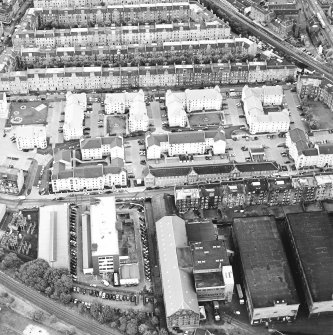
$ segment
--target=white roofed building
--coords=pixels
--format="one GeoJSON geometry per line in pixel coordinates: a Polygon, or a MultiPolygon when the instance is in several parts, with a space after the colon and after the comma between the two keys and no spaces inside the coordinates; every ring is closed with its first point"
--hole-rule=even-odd
{"type": "Polygon", "coordinates": [[[99,204],[92,205],[90,209],[91,240],[91,245],[92,261],[94,270],[94,274],[113,273],[115,269],[114,265],[116,258],[118,264],[125,263],[128,259],[128,255],[121,255],[119,248],[118,231],[116,228],[116,212],[115,197],[107,197],[103,198],[99,198],[99,204]]]}
{"type": "Polygon", "coordinates": [[[109,93],[105,95],[105,101],[104,99],[105,105],[105,110],[106,114],[111,114],[118,113],[122,114],[125,112],[126,102],[126,94],[124,93],[109,93]]]}
{"type": "Polygon", "coordinates": [[[130,101],[129,105],[129,110],[128,127],[130,132],[143,131],[147,131],[149,126],[149,117],[148,117],[146,105],[144,99],[144,94],[142,90],[139,91],[139,92],[134,95],[136,96],[130,96],[131,99],[133,97],[132,101],[130,101]]]}
{"type": "Polygon", "coordinates": [[[69,225],[69,215],[68,204],[56,204],[58,205],[42,206],[39,210],[39,220],[42,224],[39,225],[38,234],[38,257],[47,261],[51,267],[58,268],[65,268],[69,269],[70,262],[69,251],[69,241],[68,237],[69,225]]]}
{"type": "Polygon", "coordinates": [[[65,120],[63,128],[64,135],[64,139],[67,141],[75,139],[78,139],[83,136],[83,128],[84,112],[87,107],[87,99],[85,93],[78,94],[74,94],[70,92],[67,92],[66,97],[65,116],[65,120]]]}
{"type": "Polygon", "coordinates": [[[188,243],[186,235],[185,221],[177,216],[166,216],[156,222],[156,228],[158,251],[161,275],[162,286],[167,324],[169,331],[174,327],[178,327],[182,329],[195,328],[199,327],[199,307],[196,293],[194,289],[193,278],[192,274],[179,266],[179,262],[177,248],[186,248],[188,243]]]}
{"type": "Polygon", "coordinates": [[[188,123],[188,118],[186,114],[185,110],[182,104],[175,100],[173,101],[168,103],[167,107],[167,111],[169,126],[172,127],[185,127],[188,123]]]}
{"type": "Polygon", "coordinates": [[[19,126],[15,127],[16,141],[17,146],[18,150],[31,149],[38,148],[45,149],[47,146],[46,131],[45,126],[29,125],[25,125],[27,126],[19,126]]]}
{"type": "Polygon", "coordinates": [[[102,159],[105,156],[110,156],[112,159],[117,158],[124,159],[124,153],[123,138],[120,136],[113,136],[111,137],[105,137],[82,139],[80,142],[80,147],[83,161],[84,160],[102,159]]]}
{"type": "Polygon", "coordinates": [[[281,110],[279,108],[272,110],[268,107],[264,108],[264,106],[271,106],[273,105],[280,106],[282,102],[283,94],[280,89],[276,89],[262,88],[250,88],[246,85],[243,89],[242,94],[242,98],[244,111],[249,128],[251,134],[263,133],[288,132],[290,123],[289,112],[286,108],[281,110]]]}
{"type": "Polygon", "coordinates": [[[215,86],[215,88],[197,89],[192,89],[194,90],[189,89],[185,90],[186,98],[186,107],[188,112],[196,111],[205,109],[206,110],[221,110],[222,106],[222,97],[219,86],[215,86]]]}

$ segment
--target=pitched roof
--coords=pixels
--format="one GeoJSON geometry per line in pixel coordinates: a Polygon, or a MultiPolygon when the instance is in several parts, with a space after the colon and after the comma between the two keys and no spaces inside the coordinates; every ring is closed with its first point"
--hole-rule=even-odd
{"type": "Polygon", "coordinates": [[[83,139],[80,143],[81,150],[84,149],[94,149],[101,148],[101,142],[100,138],[89,138],[87,139],[83,139]]]}
{"type": "Polygon", "coordinates": [[[183,132],[179,133],[173,133],[169,134],[169,143],[172,144],[192,143],[201,143],[205,142],[205,136],[204,132],[183,132]]]}
{"type": "Polygon", "coordinates": [[[296,128],[289,131],[289,135],[292,142],[297,143],[295,142],[302,141],[307,142],[307,139],[304,131],[298,128],[296,128]]]}
{"type": "Polygon", "coordinates": [[[333,144],[322,144],[318,145],[318,148],[319,154],[330,155],[332,155],[333,153],[333,144]]]}
{"type": "Polygon", "coordinates": [[[192,275],[178,267],[177,248],[182,248],[187,247],[187,240],[184,220],[176,216],[166,216],[156,222],[156,230],[160,263],[165,308],[166,316],[168,317],[182,310],[192,311],[197,314],[199,314],[199,308],[196,293],[194,289],[192,275]]]}

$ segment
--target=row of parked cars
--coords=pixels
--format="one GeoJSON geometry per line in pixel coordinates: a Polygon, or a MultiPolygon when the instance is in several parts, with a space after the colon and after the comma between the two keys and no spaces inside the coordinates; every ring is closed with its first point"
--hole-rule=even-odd
{"type": "Polygon", "coordinates": [[[129,295],[123,294],[114,294],[108,293],[98,290],[90,289],[90,290],[76,286],[73,287],[73,292],[78,293],[80,293],[84,295],[88,293],[91,296],[100,297],[98,298],[104,299],[120,301],[128,301],[133,302],[138,305],[139,300],[138,296],[133,294],[129,295]]]}
{"type": "Polygon", "coordinates": [[[70,239],[70,273],[74,282],[78,281],[77,280],[77,214],[78,206],[71,203],[70,208],[69,219],[70,225],[69,229],[70,239]]]}
{"type": "Polygon", "coordinates": [[[149,255],[148,240],[147,229],[144,218],[140,216],[139,218],[140,222],[140,230],[142,246],[143,253],[144,269],[145,275],[148,281],[151,281],[151,270],[150,266],[149,255]]]}

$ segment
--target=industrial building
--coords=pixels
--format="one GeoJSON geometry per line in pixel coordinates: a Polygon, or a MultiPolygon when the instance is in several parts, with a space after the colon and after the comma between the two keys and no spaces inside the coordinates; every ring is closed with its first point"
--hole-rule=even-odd
{"type": "Polygon", "coordinates": [[[302,286],[310,316],[333,312],[333,291],[332,287],[333,281],[333,233],[332,216],[325,212],[309,212],[305,213],[288,214],[286,222],[286,230],[293,257],[296,265],[297,274],[302,286]]]}
{"type": "Polygon", "coordinates": [[[236,249],[235,251],[238,258],[242,271],[243,286],[245,291],[247,308],[249,315],[250,321],[252,325],[272,321],[290,321],[296,318],[299,306],[299,301],[288,261],[277,228],[274,217],[263,216],[261,217],[250,217],[234,219],[233,228],[233,236],[236,249]]]}
{"type": "MultiPolygon", "coordinates": [[[[82,243],[84,248],[89,248],[89,243],[91,241],[90,245],[93,270],[90,267],[83,270],[87,272],[92,272],[95,274],[108,274],[119,271],[120,265],[125,263],[128,259],[127,249],[119,248],[118,231],[116,227],[116,214],[115,197],[111,197],[97,198],[99,202],[98,204],[91,205],[90,212],[90,225],[88,221],[84,226],[87,231],[83,236],[90,236],[90,241],[88,237],[86,242],[82,243]]],[[[89,260],[89,250],[83,250],[83,255],[87,255],[89,260]]],[[[84,263],[89,265],[89,262],[84,263]]]]}
{"type": "Polygon", "coordinates": [[[69,255],[69,240],[68,236],[69,228],[69,214],[68,203],[55,205],[45,206],[39,208],[39,220],[40,224],[38,230],[39,235],[38,238],[38,257],[47,261],[51,267],[58,268],[64,268],[69,269],[70,258],[69,255]]]}

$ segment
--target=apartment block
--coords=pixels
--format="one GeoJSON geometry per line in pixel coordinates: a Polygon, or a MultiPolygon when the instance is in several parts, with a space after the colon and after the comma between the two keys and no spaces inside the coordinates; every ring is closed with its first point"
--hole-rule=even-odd
{"type": "Polygon", "coordinates": [[[202,110],[221,110],[222,106],[222,97],[219,86],[214,87],[216,88],[210,89],[212,88],[200,89],[186,89],[182,96],[181,92],[174,93],[169,90],[166,93],[166,106],[168,107],[169,103],[176,101],[180,103],[183,103],[185,108],[187,112],[202,110]]]}
{"type": "Polygon", "coordinates": [[[203,241],[192,243],[190,244],[193,260],[193,270],[195,286],[196,291],[199,302],[207,301],[220,300],[227,302],[231,302],[234,288],[234,281],[232,268],[229,262],[229,259],[224,241],[220,240],[214,240],[210,241],[203,241]]]}
{"type": "Polygon", "coordinates": [[[297,294],[295,285],[287,259],[274,217],[258,217],[238,218],[234,219],[233,228],[233,237],[236,248],[236,252],[242,271],[242,282],[245,292],[245,297],[247,309],[251,324],[257,324],[275,321],[291,321],[296,318],[299,306],[299,300],[297,294]]]}
{"type": "Polygon", "coordinates": [[[123,138],[120,136],[114,136],[110,137],[102,137],[83,139],[80,142],[80,148],[82,156],[82,160],[100,160],[106,156],[110,156],[111,160],[117,158],[124,160],[124,153],[123,138]]]}
{"type": "Polygon", "coordinates": [[[8,119],[9,107],[9,103],[7,101],[6,93],[2,92],[4,93],[0,93],[0,118],[8,119]]]}
{"type": "Polygon", "coordinates": [[[64,138],[67,141],[81,138],[83,135],[83,130],[84,112],[87,106],[87,98],[85,93],[76,94],[70,93],[72,92],[67,92],[66,96],[65,115],[65,121],[63,126],[64,138]]]}
{"type": "Polygon", "coordinates": [[[141,91],[137,94],[136,94],[133,100],[130,104],[129,110],[128,125],[129,130],[132,134],[132,132],[143,131],[147,131],[149,126],[149,118],[147,112],[146,104],[144,99],[144,95],[142,90],[139,90],[141,91]]]}
{"type": "Polygon", "coordinates": [[[240,178],[247,178],[272,176],[279,172],[279,166],[274,162],[265,162],[261,163],[249,163],[219,164],[199,165],[170,167],[164,167],[162,168],[149,166],[143,170],[143,177],[146,187],[180,186],[186,184],[193,184],[201,182],[207,183],[218,182],[225,180],[240,178]]]}
{"type": "Polygon", "coordinates": [[[108,161],[106,165],[80,161],[80,154],[77,158],[70,150],[63,150],[56,153],[54,157],[54,162],[51,179],[51,183],[53,192],[92,190],[101,190],[107,188],[112,188],[116,186],[125,186],[127,182],[127,174],[124,168],[124,162],[121,158],[116,158],[108,161]]]}
{"type": "Polygon", "coordinates": [[[199,131],[184,132],[180,133],[158,134],[152,134],[148,133],[146,137],[147,159],[160,159],[162,153],[166,153],[170,156],[190,155],[197,154],[203,155],[207,151],[211,149],[214,155],[219,155],[225,153],[226,141],[224,131],[221,129],[213,131],[207,131],[203,132],[199,131]]]}
{"type": "Polygon", "coordinates": [[[286,144],[289,150],[290,156],[294,159],[296,168],[298,169],[313,166],[323,168],[328,168],[333,166],[333,143],[317,144],[312,145],[303,130],[296,128],[289,131],[286,136],[286,144]]]}
{"type": "MultiPolygon", "coordinates": [[[[132,5],[149,4],[168,3],[172,3],[176,1],[172,0],[103,0],[105,1],[99,0],[41,0],[34,0],[34,7],[39,8],[56,9],[60,8],[83,7],[107,6],[110,5],[132,5]]],[[[184,3],[184,4],[188,3],[188,0],[177,0],[177,3],[184,3]]]]}
{"type": "Polygon", "coordinates": [[[307,213],[288,214],[285,225],[287,237],[295,264],[295,268],[304,293],[309,313],[309,316],[318,316],[321,314],[333,314],[332,288],[333,270],[333,235],[332,222],[328,213],[324,212],[309,212],[307,213]]]}
{"type": "Polygon", "coordinates": [[[18,150],[32,149],[36,148],[45,149],[47,146],[46,131],[45,126],[29,125],[25,125],[27,126],[19,126],[15,127],[15,130],[16,142],[18,150]]]}
{"type": "Polygon", "coordinates": [[[251,19],[257,22],[265,25],[269,23],[273,18],[274,17],[274,13],[270,10],[267,8],[265,8],[255,4],[254,3],[251,7],[250,15],[249,15],[251,19]]]}
{"type": "Polygon", "coordinates": [[[63,9],[59,8],[55,9],[46,9],[38,10],[39,21],[41,26],[45,26],[56,24],[56,26],[67,27],[71,27],[75,26],[86,27],[90,26],[90,24],[110,26],[113,24],[117,25],[129,22],[135,25],[141,23],[159,23],[165,21],[171,22],[174,21],[183,21],[190,16],[190,12],[191,12],[189,3],[179,2],[181,3],[175,2],[169,3],[139,4],[113,5],[94,7],[89,7],[67,8],[63,9]]]}
{"type": "Polygon", "coordinates": [[[0,91],[16,94],[31,91],[51,91],[91,89],[127,89],[135,87],[154,87],[158,86],[163,87],[194,85],[212,85],[250,83],[278,80],[283,80],[290,76],[295,76],[296,70],[296,66],[292,64],[282,63],[271,61],[269,62],[227,63],[192,65],[174,65],[164,66],[107,68],[103,67],[88,67],[78,68],[72,67],[66,68],[30,69],[25,71],[7,72],[2,74],[0,78],[0,91]]]}
{"type": "Polygon", "coordinates": [[[230,33],[230,28],[228,24],[217,21],[209,21],[198,23],[191,22],[169,23],[165,24],[125,25],[106,27],[97,27],[77,28],[46,30],[28,30],[28,28],[17,28],[12,37],[13,46],[17,51],[23,47],[30,47],[53,48],[61,46],[70,46],[68,47],[83,46],[145,44],[157,43],[169,41],[201,40],[210,39],[217,40],[229,37],[230,33]]]}
{"type": "Polygon", "coordinates": [[[281,86],[273,86],[269,87],[265,86],[262,88],[249,88],[246,84],[242,91],[242,97],[243,107],[247,122],[249,126],[249,130],[251,134],[254,134],[267,132],[271,133],[280,132],[288,132],[290,123],[289,115],[289,111],[280,107],[282,103],[283,91],[281,86]]]}

